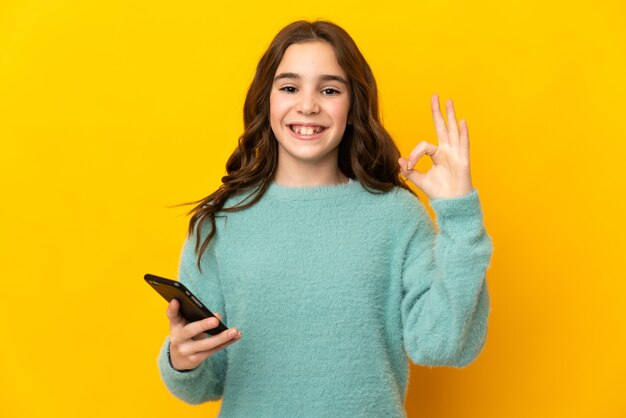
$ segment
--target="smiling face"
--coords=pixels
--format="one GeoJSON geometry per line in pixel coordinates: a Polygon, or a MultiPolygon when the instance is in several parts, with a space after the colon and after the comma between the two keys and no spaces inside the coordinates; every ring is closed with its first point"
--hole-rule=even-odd
{"type": "Polygon", "coordinates": [[[333,170],[338,173],[338,147],[345,131],[350,105],[350,94],[347,76],[338,63],[333,47],[327,42],[314,41],[289,45],[276,71],[270,97],[270,125],[278,143],[279,152],[277,172],[293,171],[306,166],[309,173],[313,170],[333,170]]]}

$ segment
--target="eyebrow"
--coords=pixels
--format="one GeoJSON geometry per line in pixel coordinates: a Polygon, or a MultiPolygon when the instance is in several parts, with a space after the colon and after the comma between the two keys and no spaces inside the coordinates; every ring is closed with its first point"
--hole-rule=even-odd
{"type": "MultiPolygon", "coordinates": [[[[325,74],[320,76],[319,79],[321,81],[336,81],[342,83],[348,87],[348,83],[346,79],[338,75],[325,74]]],[[[281,79],[301,79],[300,75],[296,73],[287,72],[285,73],[280,73],[275,77],[274,82],[275,82],[281,79]]]]}

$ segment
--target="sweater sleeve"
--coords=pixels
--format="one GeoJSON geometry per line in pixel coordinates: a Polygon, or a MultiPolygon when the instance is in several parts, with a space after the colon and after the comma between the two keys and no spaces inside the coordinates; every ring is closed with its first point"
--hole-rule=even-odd
{"type": "Polygon", "coordinates": [[[441,366],[464,367],[470,364],[479,354],[485,344],[490,303],[486,279],[486,273],[493,250],[492,242],[484,227],[478,193],[475,189],[464,196],[430,200],[439,225],[439,232],[435,231],[434,224],[420,201],[417,206],[417,214],[413,213],[412,232],[405,251],[402,273],[403,296],[401,306],[404,343],[408,355],[414,363],[429,366],[441,366]]]}
{"type": "MultiPolygon", "coordinates": [[[[162,380],[170,392],[178,398],[190,404],[199,404],[211,400],[217,400],[221,398],[223,393],[223,384],[227,363],[226,350],[222,350],[210,356],[196,368],[188,371],[178,371],[172,367],[169,355],[169,335],[164,341],[157,360],[162,380]]],[[[217,273],[217,262],[213,249],[214,238],[207,247],[201,262],[202,272],[198,271],[194,249],[196,240],[194,233],[193,237],[188,237],[184,243],[179,266],[179,280],[213,312],[220,313],[225,324],[227,320],[222,291],[217,273]]]]}

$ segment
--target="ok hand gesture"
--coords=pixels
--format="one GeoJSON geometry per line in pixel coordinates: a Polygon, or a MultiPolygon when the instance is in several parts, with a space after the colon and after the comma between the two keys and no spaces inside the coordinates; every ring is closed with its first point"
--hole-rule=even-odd
{"type": "Polygon", "coordinates": [[[408,160],[402,157],[398,160],[402,174],[423,191],[430,199],[458,197],[470,193],[473,189],[470,172],[469,143],[468,129],[465,120],[461,120],[459,129],[451,99],[446,102],[448,126],[447,128],[440,109],[438,94],[434,94],[431,99],[431,105],[434,123],[438,139],[438,147],[426,141],[419,142],[410,154],[408,160]],[[425,173],[412,169],[425,153],[433,160],[433,166],[425,173]]]}

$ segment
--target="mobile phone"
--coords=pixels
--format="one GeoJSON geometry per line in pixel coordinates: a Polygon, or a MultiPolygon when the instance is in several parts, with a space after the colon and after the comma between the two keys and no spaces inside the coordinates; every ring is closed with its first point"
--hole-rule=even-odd
{"type": "MultiPolygon", "coordinates": [[[[180,307],[179,312],[188,322],[192,322],[215,316],[199,299],[180,282],[150,274],[144,274],[144,280],[164,298],[169,302],[173,299],[178,300],[180,307]]],[[[217,327],[204,331],[210,335],[216,335],[226,330],[226,325],[216,317],[219,323],[217,327]]]]}

